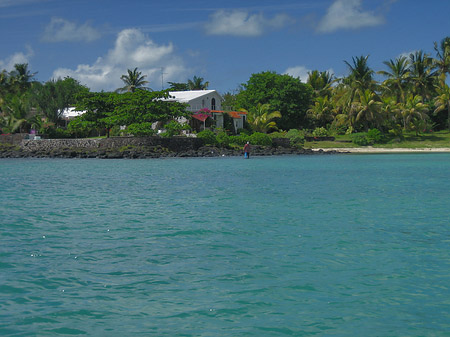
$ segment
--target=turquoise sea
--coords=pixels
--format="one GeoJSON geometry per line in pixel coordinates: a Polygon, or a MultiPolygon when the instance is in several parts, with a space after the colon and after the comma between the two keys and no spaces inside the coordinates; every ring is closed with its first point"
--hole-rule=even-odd
{"type": "Polygon", "coordinates": [[[69,335],[106,336],[450,336],[450,154],[391,154],[387,155],[340,155],[237,158],[121,160],[53,159],[0,159],[0,336],[50,336],[69,335]]]}

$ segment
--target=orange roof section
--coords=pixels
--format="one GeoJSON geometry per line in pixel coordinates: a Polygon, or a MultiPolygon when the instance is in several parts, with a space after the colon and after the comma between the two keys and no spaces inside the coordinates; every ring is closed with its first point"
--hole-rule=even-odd
{"type": "Polygon", "coordinates": [[[243,111],[226,111],[216,110],[212,110],[209,112],[216,113],[227,113],[233,118],[239,119],[242,118],[242,115],[247,115],[247,112],[243,111]]]}

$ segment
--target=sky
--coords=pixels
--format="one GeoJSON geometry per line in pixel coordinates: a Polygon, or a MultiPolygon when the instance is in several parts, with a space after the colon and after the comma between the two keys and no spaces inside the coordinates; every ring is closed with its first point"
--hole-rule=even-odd
{"type": "Polygon", "coordinates": [[[242,83],[246,83],[252,74],[267,71],[288,74],[306,81],[308,70],[329,71],[338,77],[348,75],[348,68],[344,61],[351,62],[353,57],[369,55],[369,66],[376,71],[387,70],[383,62],[421,49],[435,57],[434,44],[450,34],[450,0],[220,0],[161,0],[0,0],[0,69],[12,70],[15,63],[28,63],[31,72],[37,72],[35,79],[42,82],[68,76],[73,77],[93,91],[111,91],[123,86],[120,77],[130,69],[138,68],[149,82],[148,86],[155,90],[168,89],[168,82],[186,82],[195,75],[209,82],[209,89],[218,90],[221,94],[238,92],[242,83]]]}

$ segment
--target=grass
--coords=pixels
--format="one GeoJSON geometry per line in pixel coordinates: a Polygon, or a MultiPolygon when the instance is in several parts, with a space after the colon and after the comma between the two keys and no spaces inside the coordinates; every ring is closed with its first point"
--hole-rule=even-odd
{"type": "MultiPolygon", "coordinates": [[[[373,148],[405,148],[409,149],[430,148],[450,148],[450,132],[446,130],[447,131],[440,131],[417,135],[413,132],[404,133],[403,139],[396,138],[392,138],[383,144],[374,144],[373,148]]],[[[341,135],[336,137],[335,141],[323,141],[305,142],[304,147],[312,149],[319,148],[352,148],[361,147],[351,142],[351,137],[348,135],[341,135]]]]}

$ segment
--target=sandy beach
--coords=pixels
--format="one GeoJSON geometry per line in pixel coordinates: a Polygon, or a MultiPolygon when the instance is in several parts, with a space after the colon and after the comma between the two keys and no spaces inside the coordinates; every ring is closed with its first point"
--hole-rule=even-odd
{"type": "Polygon", "coordinates": [[[450,148],[418,148],[414,149],[408,148],[376,148],[368,146],[369,147],[349,148],[337,148],[315,149],[312,150],[316,151],[323,150],[324,152],[329,151],[334,151],[342,153],[441,153],[450,152],[450,148]]]}

